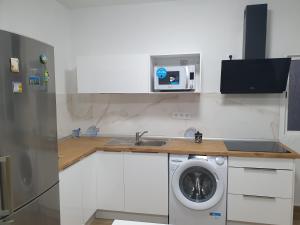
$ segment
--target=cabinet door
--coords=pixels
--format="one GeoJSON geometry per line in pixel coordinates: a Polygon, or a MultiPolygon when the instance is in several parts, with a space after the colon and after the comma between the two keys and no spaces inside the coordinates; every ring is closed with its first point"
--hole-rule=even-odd
{"type": "Polygon", "coordinates": [[[77,70],[78,92],[81,93],[149,93],[150,89],[150,56],[146,54],[110,54],[112,55],[87,56],[77,57],[77,70]]]}
{"type": "Polygon", "coordinates": [[[168,154],[150,153],[124,153],[124,171],[125,193],[125,211],[128,212],[148,214],[159,215],[168,215],[168,154]]]}
{"type": "Polygon", "coordinates": [[[97,204],[96,196],[97,186],[96,164],[97,155],[95,153],[82,160],[82,186],[83,190],[82,194],[83,198],[82,202],[83,214],[83,218],[85,224],[91,217],[92,217],[95,212],[97,208],[96,204],[97,204]]]}
{"type": "Polygon", "coordinates": [[[97,152],[98,156],[97,163],[97,193],[98,209],[113,211],[124,211],[124,191],[123,160],[123,152],[97,152]]]}
{"type": "Polygon", "coordinates": [[[81,171],[82,165],[80,161],[72,166],[59,173],[60,183],[60,204],[61,212],[60,210],[61,218],[61,225],[83,225],[82,212],[82,198],[81,171]]]}

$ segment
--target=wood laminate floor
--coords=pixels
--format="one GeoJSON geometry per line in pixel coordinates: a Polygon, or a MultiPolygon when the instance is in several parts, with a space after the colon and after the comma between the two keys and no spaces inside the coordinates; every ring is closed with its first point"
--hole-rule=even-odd
{"type": "Polygon", "coordinates": [[[112,225],[113,220],[103,219],[96,219],[90,224],[93,225],[112,225]]]}
{"type": "MultiPolygon", "coordinates": [[[[113,221],[114,220],[102,219],[95,219],[92,223],[91,225],[112,225],[113,221]]],[[[292,225],[300,225],[300,207],[298,206],[299,207],[295,207],[294,214],[294,224],[292,225]]]]}
{"type": "Polygon", "coordinates": [[[300,225],[300,207],[298,206],[297,205],[294,209],[294,225],[300,225]]]}
{"type": "MultiPolygon", "coordinates": [[[[95,219],[91,225],[112,225],[113,220],[101,219],[95,219]]],[[[300,220],[294,220],[294,225],[300,225],[300,220]]]]}

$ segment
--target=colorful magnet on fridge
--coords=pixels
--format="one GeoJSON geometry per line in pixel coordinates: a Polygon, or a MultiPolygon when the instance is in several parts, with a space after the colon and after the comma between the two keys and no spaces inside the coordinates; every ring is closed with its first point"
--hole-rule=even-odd
{"type": "Polygon", "coordinates": [[[13,93],[22,93],[23,91],[23,86],[21,82],[14,82],[12,83],[13,89],[13,93]]]}
{"type": "Polygon", "coordinates": [[[11,72],[15,73],[19,73],[20,72],[19,65],[19,59],[17,58],[10,58],[10,68],[11,72]]]}
{"type": "Polygon", "coordinates": [[[48,83],[49,79],[49,74],[47,70],[45,70],[44,75],[44,83],[48,83]]]}
{"type": "Polygon", "coordinates": [[[47,64],[48,60],[48,58],[45,54],[41,54],[40,57],[40,62],[43,64],[47,64]]]}
{"type": "Polygon", "coordinates": [[[41,81],[40,83],[40,77],[35,75],[31,75],[30,77],[29,75],[29,85],[33,86],[37,86],[40,85],[41,81]]]}

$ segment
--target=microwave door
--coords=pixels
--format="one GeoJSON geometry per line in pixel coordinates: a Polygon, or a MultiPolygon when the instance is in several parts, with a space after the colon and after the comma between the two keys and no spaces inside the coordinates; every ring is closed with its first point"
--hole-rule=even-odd
{"type": "Polygon", "coordinates": [[[192,82],[190,82],[190,78],[192,72],[193,75],[195,72],[194,66],[168,66],[166,67],[156,67],[154,73],[155,71],[154,78],[154,89],[157,91],[174,91],[179,90],[177,91],[189,90],[193,88],[192,82]]]}

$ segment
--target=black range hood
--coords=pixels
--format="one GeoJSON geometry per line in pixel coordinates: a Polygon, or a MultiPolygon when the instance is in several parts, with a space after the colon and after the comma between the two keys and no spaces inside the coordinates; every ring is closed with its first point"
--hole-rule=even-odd
{"type": "Polygon", "coordinates": [[[275,58],[271,59],[257,59],[235,60],[222,60],[221,83],[221,93],[225,94],[252,93],[281,93],[286,90],[287,82],[291,60],[290,58],[275,58]]]}
{"type": "Polygon", "coordinates": [[[244,15],[244,32],[243,55],[244,59],[240,60],[222,60],[221,79],[220,90],[222,94],[257,93],[281,93],[286,90],[287,82],[291,60],[290,58],[277,58],[265,59],[267,22],[267,4],[262,4],[258,5],[248,5],[245,10],[244,15]]]}

